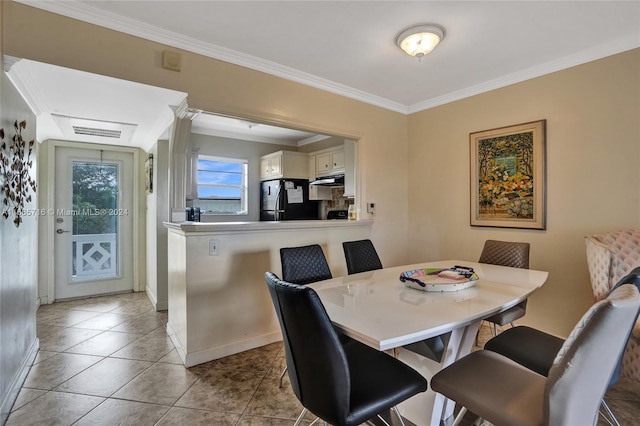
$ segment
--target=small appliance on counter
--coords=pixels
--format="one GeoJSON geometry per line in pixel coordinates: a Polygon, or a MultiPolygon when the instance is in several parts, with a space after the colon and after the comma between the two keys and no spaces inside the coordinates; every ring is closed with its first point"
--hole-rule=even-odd
{"type": "Polygon", "coordinates": [[[185,220],[188,221],[200,222],[201,220],[201,208],[199,207],[187,207],[185,213],[185,220]]]}
{"type": "Polygon", "coordinates": [[[344,220],[348,219],[348,211],[346,210],[331,210],[327,212],[327,219],[330,220],[336,220],[336,219],[340,220],[344,220]]]}

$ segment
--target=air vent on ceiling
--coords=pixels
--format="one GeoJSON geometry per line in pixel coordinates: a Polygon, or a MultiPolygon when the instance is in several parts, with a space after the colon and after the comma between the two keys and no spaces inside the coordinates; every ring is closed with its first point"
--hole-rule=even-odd
{"type": "Polygon", "coordinates": [[[56,114],[51,114],[54,120],[62,132],[64,137],[71,140],[113,144],[130,144],[137,126],[136,124],[106,121],[75,117],[56,114]]]}
{"type": "Polygon", "coordinates": [[[72,126],[75,134],[80,135],[85,135],[101,137],[114,138],[120,138],[122,132],[118,130],[111,130],[107,129],[93,128],[78,126],[72,126]]]}

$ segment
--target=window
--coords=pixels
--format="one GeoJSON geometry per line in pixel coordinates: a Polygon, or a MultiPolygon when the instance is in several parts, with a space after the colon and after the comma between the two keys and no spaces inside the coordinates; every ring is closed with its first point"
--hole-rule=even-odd
{"type": "Polygon", "coordinates": [[[247,160],[226,158],[203,155],[198,155],[197,164],[197,195],[198,199],[196,205],[202,209],[208,214],[232,215],[247,214],[247,174],[248,164],[247,160]]]}

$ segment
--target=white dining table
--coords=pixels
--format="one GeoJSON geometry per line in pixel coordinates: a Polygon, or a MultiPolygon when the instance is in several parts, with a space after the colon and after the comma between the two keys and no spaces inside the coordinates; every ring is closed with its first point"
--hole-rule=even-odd
{"type": "MultiPolygon", "coordinates": [[[[381,351],[387,351],[420,372],[428,379],[440,370],[471,351],[482,319],[509,308],[524,300],[544,284],[548,276],[548,272],[484,264],[459,260],[446,260],[387,268],[340,277],[309,284],[318,294],[334,326],[346,335],[381,351]],[[472,267],[479,278],[471,287],[462,290],[449,292],[422,291],[407,287],[399,278],[403,272],[423,268],[449,268],[457,265],[472,267]],[[445,347],[441,358],[434,360],[415,351],[407,349],[407,345],[418,343],[437,336],[442,336],[445,347]]],[[[416,425],[438,425],[453,415],[454,403],[429,389],[426,393],[414,396],[400,405],[400,413],[416,425]]]]}

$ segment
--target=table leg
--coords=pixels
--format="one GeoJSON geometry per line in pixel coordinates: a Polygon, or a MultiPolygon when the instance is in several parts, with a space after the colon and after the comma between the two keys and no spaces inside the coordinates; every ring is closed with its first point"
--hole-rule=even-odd
{"type": "MultiPolygon", "coordinates": [[[[479,321],[466,326],[452,331],[442,360],[439,367],[442,369],[450,365],[457,360],[471,352],[481,321],[479,321]]],[[[455,402],[444,397],[443,395],[436,393],[432,412],[431,425],[439,425],[454,414],[455,402]]]]}

